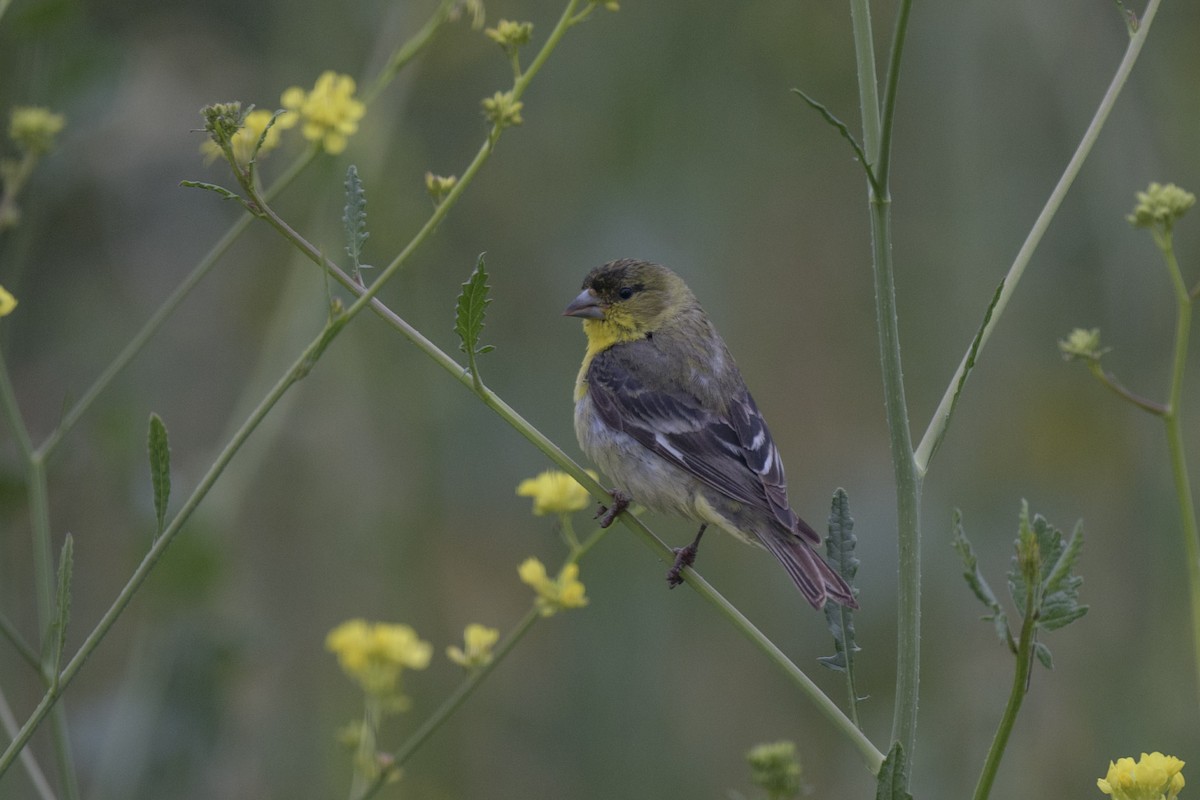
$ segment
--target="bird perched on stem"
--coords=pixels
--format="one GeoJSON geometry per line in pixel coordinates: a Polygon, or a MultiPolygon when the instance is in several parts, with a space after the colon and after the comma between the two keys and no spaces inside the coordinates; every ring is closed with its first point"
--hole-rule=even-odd
{"type": "Polygon", "coordinates": [[[683,582],[682,570],[693,563],[700,540],[708,525],[714,525],[744,541],[765,547],[781,562],[805,598],[818,609],[829,599],[849,607],[857,607],[853,591],[815,549],[821,537],[789,507],[783,464],[768,429],[725,344],[685,282],[667,267],[634,259],[619,259],[592,270],[583,282],[583,291],[565,308],[564,315],[582,318],[588,344],[575,389],[575,429],[583,451],[614,480],[613,501],[600,523],[607,527],[634,497],[648,508],[680,515],[702,523],[694,542],[676,550],[676,559],[667,576],[671,587],[683,582]]]}

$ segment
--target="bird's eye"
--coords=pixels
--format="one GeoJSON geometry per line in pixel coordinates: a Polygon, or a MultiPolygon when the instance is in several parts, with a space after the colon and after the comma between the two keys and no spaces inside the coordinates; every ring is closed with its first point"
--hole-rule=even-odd
{"type": "Polygon", "coordinates": [[[629,286],[625,286],[620,288],[618,292],[618,296],[623,300],[627,300],[633,296],[635,290],[629,286]]]}

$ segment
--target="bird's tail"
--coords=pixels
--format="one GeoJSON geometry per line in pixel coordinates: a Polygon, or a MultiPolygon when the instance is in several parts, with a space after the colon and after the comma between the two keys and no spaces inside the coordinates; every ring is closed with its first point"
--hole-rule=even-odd
{"type": "Polygon", "coordinates": [[[789,536],[772,531],[769,535],[762,537],[764,545],[783,565],[805,598],[814,608],[821,609],[829,599],[849,608],[859,608],[852,589],[840,575],[808,544],[796,535],[789,536]]]}

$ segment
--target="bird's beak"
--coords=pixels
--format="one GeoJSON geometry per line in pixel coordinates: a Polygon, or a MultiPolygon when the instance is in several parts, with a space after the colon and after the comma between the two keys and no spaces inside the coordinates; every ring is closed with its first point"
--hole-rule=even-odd
{"type": "Polygon", "coordinates": [[[597,296],[589,289],[585,289],[569,304],[563,312],[563,316],[572,316],[587,319],[604,319],[604,310],[597,296]]]}

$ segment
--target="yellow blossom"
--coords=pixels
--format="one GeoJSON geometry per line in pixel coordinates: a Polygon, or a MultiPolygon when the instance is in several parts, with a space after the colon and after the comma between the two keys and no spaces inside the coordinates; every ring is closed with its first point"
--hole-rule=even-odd
{"type": "MultiPolygon", "coordinates": [[[[533,498],[533,515],[540,516],[551,514],[563,514],[581,510],[589,505],[591,495],[574,478],[562,471],[550,470],[541,473],[534,478],[523,480],[516,489],[516,495],[533,498]]],[[[598,474],[588,469],[588,474],[598,480],[598,474]]]]}
{"type": "Polygon", "coordinates": [[[351,619],[334,628],[326,637],[326,648],[337,655],[339,663],[346,674],[358,682],[368,694],[382,697],[399,698],[399,680],[403,669],[423,669],[428,666],[432,653],[432,645],[420,639],[410,626],[381,623],[369,623],[362,619],[351,619]]]}
{"type": "Polygon", "coordinates": [[[33,155],[41,155],[52,149],[55,136],[64,128],[65,120],[64,115],[54,113],[43,107],[14,107],[11,112],[9,136],[22,150],[33,155]]]}
{"type": "Polygon", "coordinates": [[[513,92],[501,92],[497,91],[492,97],[483,99],[481,103],[484,115],[488,120],[502,129],[507,127],[520,125],[524,122],[520,113],[523,108],[523,103],[515,99],[513,92]]]}
{"type": "Polygon", "coordinates": [[[297,85],[288,89],[281,95],[281,103],[288,113],[282,115],[279,122],[287,128],[299,119],[303,124],[302,129],[303,136],[310,141],[319,141],[326,152],[336,155],[345,149],[349,137],[357,132],[359,121],[365,113],[365,105],[354,97],[356,85],[352,77],[326,70],[317,80],[312,91],[306,92],[297,85]]]}
{"type": "Polygon", "coordinates": [[[437,175],[431,172],[426,172],[425,177],[425,184],[427,191],[434,201],[435,205],[440,204],[445,197],[454,187],[458,181],[457,176],[443,176],[437,175]]]}
{"type": "Polygon", "coordinates": [[[1159,752],[1149,754],[1143,753],[1137,762],[1128,756],[1110,763],[1106,777],[1097,780],[1097,785],[1102,792],[1116,800],[1175,800],[1186,783],[1181,772],[1185,762],[1173,756],[1166,756],[1159,752]]]}
{"type": "MultiPolygon", "coordinates": [[[[267,130],[267,126],[275,114],[264,109],[255,109],[245,115],[242,125],[229,140],[236,160],[240,165],[246,165],[254,155],[254,151],[264,130],[268,131],[258,152],[259,158],[276,147],[280,140],[282,129],[287,126],[281,125],[279,120],[267,130]]],[[[222,149],[211,137],[201,144],[201,151],[209,161],[221,157],[222,149]]]]}
{"type": "Polygon", "coordinates": [[[0,286],[0,317],[6,316],[12,312],[17,305],[17,301],[14,296],[10,293],[2,286],[0,286]]]}
{"type": "Polygon", "coordinates": [[[494,28],[489,28],[484,31],[487,36],[500,45],[506,52],[510,52],[528,43],[532,35],[532,22],[514,22],[509,20],[501,19],[494,28]]]}
{"type": "Polygon", "coordinates": [[[1169,232],[1176,220],[1195,204],[1196,198],[1194,194],[1183,189],[1172,183],[1163,185],[1152,181],[1145,192],[1136,192],[1137,203],[1132,213],[1127,216],[1127,221],[1139,228],[1160,228],[1169,232]]]}
{"type": "Polygon", "coordinates": [[[493,657],[492,652],[493,647],[499,639],[500,633],[497,629],[489,628],[480,624],[473,623],[466,626],[464,634],[464,648],[453,646],[447,647],[447,655],[450,660],[466,668],[471,669],[483,666],[491,662],[493,657]]]}
{"type": "Polygon", "coordinates": [[[588,604],[584,586],[578,579],[579,568],[575,562],[566,564],[555,579],[549,578],[544,565],[537,559],[531,557],[519,566],[519,576],[522,581],[533,588],[537,594],[537,604],[542,616],[551,616],[559,610],[582,607],[588,604]]]}

